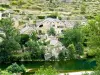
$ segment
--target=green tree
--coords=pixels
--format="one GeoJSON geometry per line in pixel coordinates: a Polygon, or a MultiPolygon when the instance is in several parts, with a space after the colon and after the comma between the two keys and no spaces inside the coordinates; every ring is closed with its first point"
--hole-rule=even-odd
{"type": "Polygon", "coordinates": [[[81,28],[76,27],[72,29],[67,29],[67,30],[63,32],[63,38],[60,40],[65,47],[67,48],[72,44],[73,44],[73,48],[75,48],[76,54],[82,55],[83,53],[83,41],[84,37],[82,33],[81,28]]]}
{"type": "Polygon", "coordinates": [[[70,44],[68,47],[68,58],[71,59],[75,59],[75,52],[76,54],[75,48],[73,44],[70,44]]]}
{"type": "Polygon", "coordinates": [[[26,72],[26,67],[25,69],[24,65],[19,66],[17,63],[13,63],[12,65],[8,66],[6,70],[9,72],[14,73],[20,73],[23,72],[21,73],[26,72]]]}
{"type": "Polygon", "coordinates": [[[89,36],[87,37],[88,39],[87,43],[89,48],[95,50],[96,50],[96,59],[97,65],[97,69],[100,70],[100,15],[99,15],[95,17],[95,19],[89,21],[87,26],[89,30],[89,36]]]}
{"type": "Polygon", "coordinates": [[[7,61],[8,61],[11,56],[12,56],[12,52],[14,52],[18,50],[20,50],[20,44],[19,43],[20,39],[20,35],[18,31],[16,31],[18,30],[13,27],[13,23],[11,19],[9,18],[5,18],[7,19],[1,19],[0,22],[0,27],[2,31],[4,34],[3,36],[2,33],[0,37],[4,38],[3,39],[3,40],[0,45],[0,62],[7,61]]]}
{"type": "Polygon", "coordinates": [[[38,41],[37,36],[35,32],[33,32],[31,36],[30,34],[30,38],[28,42],[26,42],[26,44],[28,48],[28,50],[31,54],[31,58],[34,59],[42,58],[42,56],[44,53],[44,49],[42,48],[43,44],[42,45],[41,41],[38,41]]]}

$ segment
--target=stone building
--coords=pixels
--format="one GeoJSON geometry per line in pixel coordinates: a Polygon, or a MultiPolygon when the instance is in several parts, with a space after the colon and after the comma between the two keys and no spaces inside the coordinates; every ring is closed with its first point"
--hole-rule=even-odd
{"type": "Polygon", "coordinates": [[[60,20],[58,19],[48,18],[43,21],[36,24],[37,28],[37,31],[40,33],[47,33],[48,30],[52,27],[55,29],[56,33],[56,34],[60,34],[64,29],[65,27],[64,23],[60,20]]]}

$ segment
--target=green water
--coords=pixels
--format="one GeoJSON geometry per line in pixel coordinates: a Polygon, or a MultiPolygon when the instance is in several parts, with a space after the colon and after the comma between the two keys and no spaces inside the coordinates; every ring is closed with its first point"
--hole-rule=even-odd
{"type": "MultiPolygon", "coordinates": [[[[91,70],[96,66],[96,62],[95,61],[83,60],[69,60],[65,61],[40,61],[26,62],[22,62],[18,63],[19,65],[24,64],[27,69],[33,69],[29,71],[31,72],[28,73],[33,73],[42,66],[46,67],[50,66],[50,65],[56,69],[58,70],[56,71],[63,72],[71,72],[80,71],[87,70],[91,70]]],[[[0,64],[0,68],[3,69],[4,69],[9,65],[11,64],[0,64]]]]}

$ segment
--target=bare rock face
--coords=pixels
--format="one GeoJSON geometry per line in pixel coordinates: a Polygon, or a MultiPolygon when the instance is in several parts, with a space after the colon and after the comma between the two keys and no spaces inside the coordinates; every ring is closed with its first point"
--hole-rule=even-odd
{"type": "Polygon", "coordinates": [[[61,51],[63,48],[62,43],[61,45],[61,41],[60,43],[57,38],[52,36],[48,37],[48,38],[50,42],[50,43],[46,48],[45,52],[45,56],[44,56],[46,61],[47,59],[48,61],[51,57],[55,57],[53,58],[58,59],[58,56],[61,51]]]}

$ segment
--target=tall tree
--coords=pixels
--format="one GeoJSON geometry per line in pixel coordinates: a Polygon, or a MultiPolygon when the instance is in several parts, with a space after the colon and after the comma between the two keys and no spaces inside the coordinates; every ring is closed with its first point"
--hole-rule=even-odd
{"type": "Polygon", "coordinates": [[[5,18],[7,19],[1,19],[0,22],[0,28],[1,30],[4,34],[2,38],[3,38],[3,40],[0,45],[0,59],[1,63],[2,61],[6,61],[11,57],[12,53],[13,52],[14,52],[20,49],[20,43],[19,45],[20,37],[18,32],[13,26],[13,21],[9,18],[5,18]]]}
{"type": "Polygon", "coordinates": [[[100,15],[99,15],[95,17],[95,19],[89,21],[87,26],[88,28],[89,34],[87,43],[90,48],[96,50],[96,55],[97,67],[99,71],[100,69],[100,15]]]}
{"type": "Polygon", "coordinates": [[[63,32],[63,38],[61,40],[62,43],[67,49],[70,48],[71,43],[73,46],[71,47],[75,47],[75,52],[72,51],[72,53],[75,53],[80,55],[83,54],[83,39],[84,37],[83,36],[80,28],[74,27],[76,28],[71,29],[67,29],[67,30],[63,32]]]}

